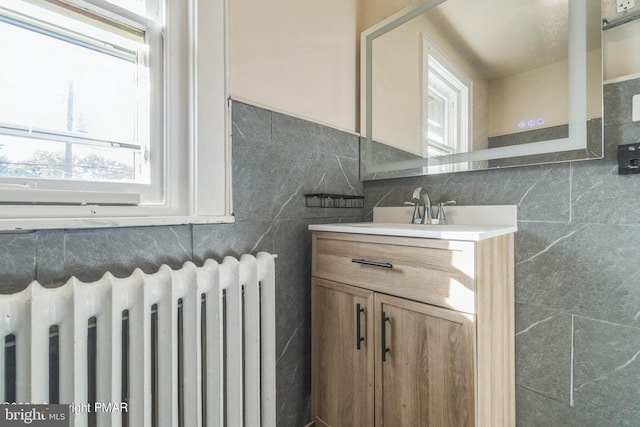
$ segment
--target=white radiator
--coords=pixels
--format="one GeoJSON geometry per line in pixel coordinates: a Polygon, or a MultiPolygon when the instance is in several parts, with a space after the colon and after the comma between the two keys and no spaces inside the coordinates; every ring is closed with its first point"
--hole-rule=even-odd
{"type": "Polygon", "coordinates": [[[14,387],[15,401],[26,403],[56,403],[50,401],[50,336],[57,330],[57,346],[59,354],[59,402],[79,405],[91,403],[90,394],[95,396],[94,402],[126,402],[124,414],[112,408],[79,406],[78,414],[72,416],[72,425],[80,427],[94,423],[98,426],[160,426],[275,427],[275,336],[274,255],[262,252],[256,256],[244,255],[238,260],[227,256],[221,264],[208,259],[201,268],[187,261],[179,271],[164,265],[156,274],[146,274],[137,268],[130,277],[117,278],[107,272],[98,282],[85,283],[73,278],[61,287],[47,289],[35,281],[20,293],[0,296],[0,337],[15,344],[15,384],[6,365],[7,345],[0,345],[0,403],[7,400],[6,391],[14,387]],[[88,351],[88,345],[95,345],[94,351],[88,351]]]}

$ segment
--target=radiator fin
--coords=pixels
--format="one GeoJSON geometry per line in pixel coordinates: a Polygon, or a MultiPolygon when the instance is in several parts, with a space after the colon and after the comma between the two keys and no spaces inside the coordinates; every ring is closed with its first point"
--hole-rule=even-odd
{"type": "Polygon", "coordinates": [[[0,295],[0,335],[4,344],[0,346],[0,402],[13,396],[18,402],[45,403],[51,401],[50,390],[56,390],[59,402],[85,406],[72,419],[72,426],[83,427],[89,424],[87,404],[91,404],[98,427],[139,426],[275,427],[275,276],[274,255],[262,252],[255,256],[225,257],[222,263],[209,259],[200,268],[189,261],[176,271],[163,264],[157,273],[147,274],[137,268],[130,277],[118,278],[107,272],[98,282],[85,283],[73,278],[59,288],[45,288],[35,281],[18,294],[0,295]],[[127,415],[115,410],[99,410],[89,401],[90,389],[95,391],[95,402],[126,403],[127,415]],[[60,368],[51,373],[50,348],[56,348],[60,368]],[[53,331],[57,334],[55,346],[50,344],[53,331]],[[59,378],[59,385],[49,384],[51,378],[59,378]],[[88,356],[88,349],[94,345],[95,355],[88,356]],[[15,367],[7,365],[8,359],[15,359],[15,367]]]}

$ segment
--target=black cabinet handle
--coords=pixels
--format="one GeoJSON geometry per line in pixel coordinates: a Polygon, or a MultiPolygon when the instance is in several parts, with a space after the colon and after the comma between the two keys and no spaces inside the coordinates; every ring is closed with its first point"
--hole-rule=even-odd
{"type": "Polygon", "coordinates": [[[388,263],[372,261],[367,260],[363,259],[352,259],[352,262],[355,263],[372,266],[387,268],[391,269],[393,266],[392,264],[388,263]]]}
{"type": "Polygon", "coordinates": [[[390,320],[390,318],[386,316],[386,314],[384,310],[382,311],[381,324],[381,345],[382,361],[385,362],[386,360],[386,353],[390,351],[386,344],[386,322],[390,320]]]}
{"type": "Polygon", "coordinates": [[[357,350],[361,350],[361,342],[365,340],[365,338],[361,336],[361,313],[365,311],[364,310],[359,303],[356,306],[356,344],[357,350]]]}

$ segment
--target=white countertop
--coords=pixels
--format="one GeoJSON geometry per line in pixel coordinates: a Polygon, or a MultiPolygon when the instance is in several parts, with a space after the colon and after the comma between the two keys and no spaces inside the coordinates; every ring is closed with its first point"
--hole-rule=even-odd
{"type": "Polygon", "coordinates": [[[308,230],[349,233],[424,238],[469,241],[478,241],[495,237],[517,231],[517,207],[512,205],[502,205],[498,206],[447,206],[445,210],[449,224],[443,225],[409,224],[413,207],[398,207],[374,208],[374,222],[325,224],[310,225],[308,230]]]}
{"type": "Polygon", "coordinates": [[[326,224],[310,225],[308,230],[348,233],[409,237],[453,240],[472,241],[478,241],[518,231],[516,226],[494,225],[433,225],[411,224],[383,223],[342,223],[340,224],[326,224]]]}

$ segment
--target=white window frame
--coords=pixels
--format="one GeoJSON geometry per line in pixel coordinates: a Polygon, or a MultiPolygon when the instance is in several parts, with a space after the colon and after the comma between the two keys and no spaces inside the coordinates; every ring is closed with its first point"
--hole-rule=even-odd
{"type": "MultiPolygon", "coordinates": [[[[164,109],[152,113],[152,139],[154,132],[165,140],[164,155],[159,160],[163,166],[152,179],[162,179],[164,198],[160,202],[135,205],[115,205],[123,194],[110,192],[106,194],[83,191],[82,183],[65,182],[72,193],[34,189],[32,185],[0,185],[0,203],[3,192],[14,199],[30,199],[34,191],[41,192],[44,204],[0,204],[0,230],[10,230],[56,228],[75,228],[175,224],[232,222],[229,129],[230,106],[228,102],[228,53],[227,0],[192,0],[182,1],[166,0],[166,24],[163,39],[154,42],[163,43],[163,58],[156,58],[164,63],[163,81],[158,81],[152,91],[162,91],[164,109]],[[65,202],[66,197],[73,201],[78,198],[90,201],[75,205],[47,204],[46,201],[65,202]],[[103,199],[107,196],[107,203],[93,203],[96,194],[103,199]]],[[[96,6],[104,10],[118,7],[102,0],[72,0],[79,5],[96,6]]]]}
{"type": "Polygon", "coordinates": [[[471,139],[471,109],[473,86],[473,81],[427,37],[423,33],[422,38],[422,123],[421,136],[423,143],[423,157],[428,157],[434,164],[429,167],[436,168],[440,172],[448,172],[465,170],[469,167],[467,163],[452,163],[438,164],[438,157],[433,157],[434,151],[443,156],[458,153],[468,152],[471,139]],[[441,143],[434,143],[429,136],[428,125],[429,116],[428,111],[429,94],[431,90],[431,80],[430,76],[433,71],[434,79],[441,80],[440,86],[443,92],[441,97],[446,100],[445,139],[449,138],[453,139],[453,144],[445,142],[441,143]]]}

